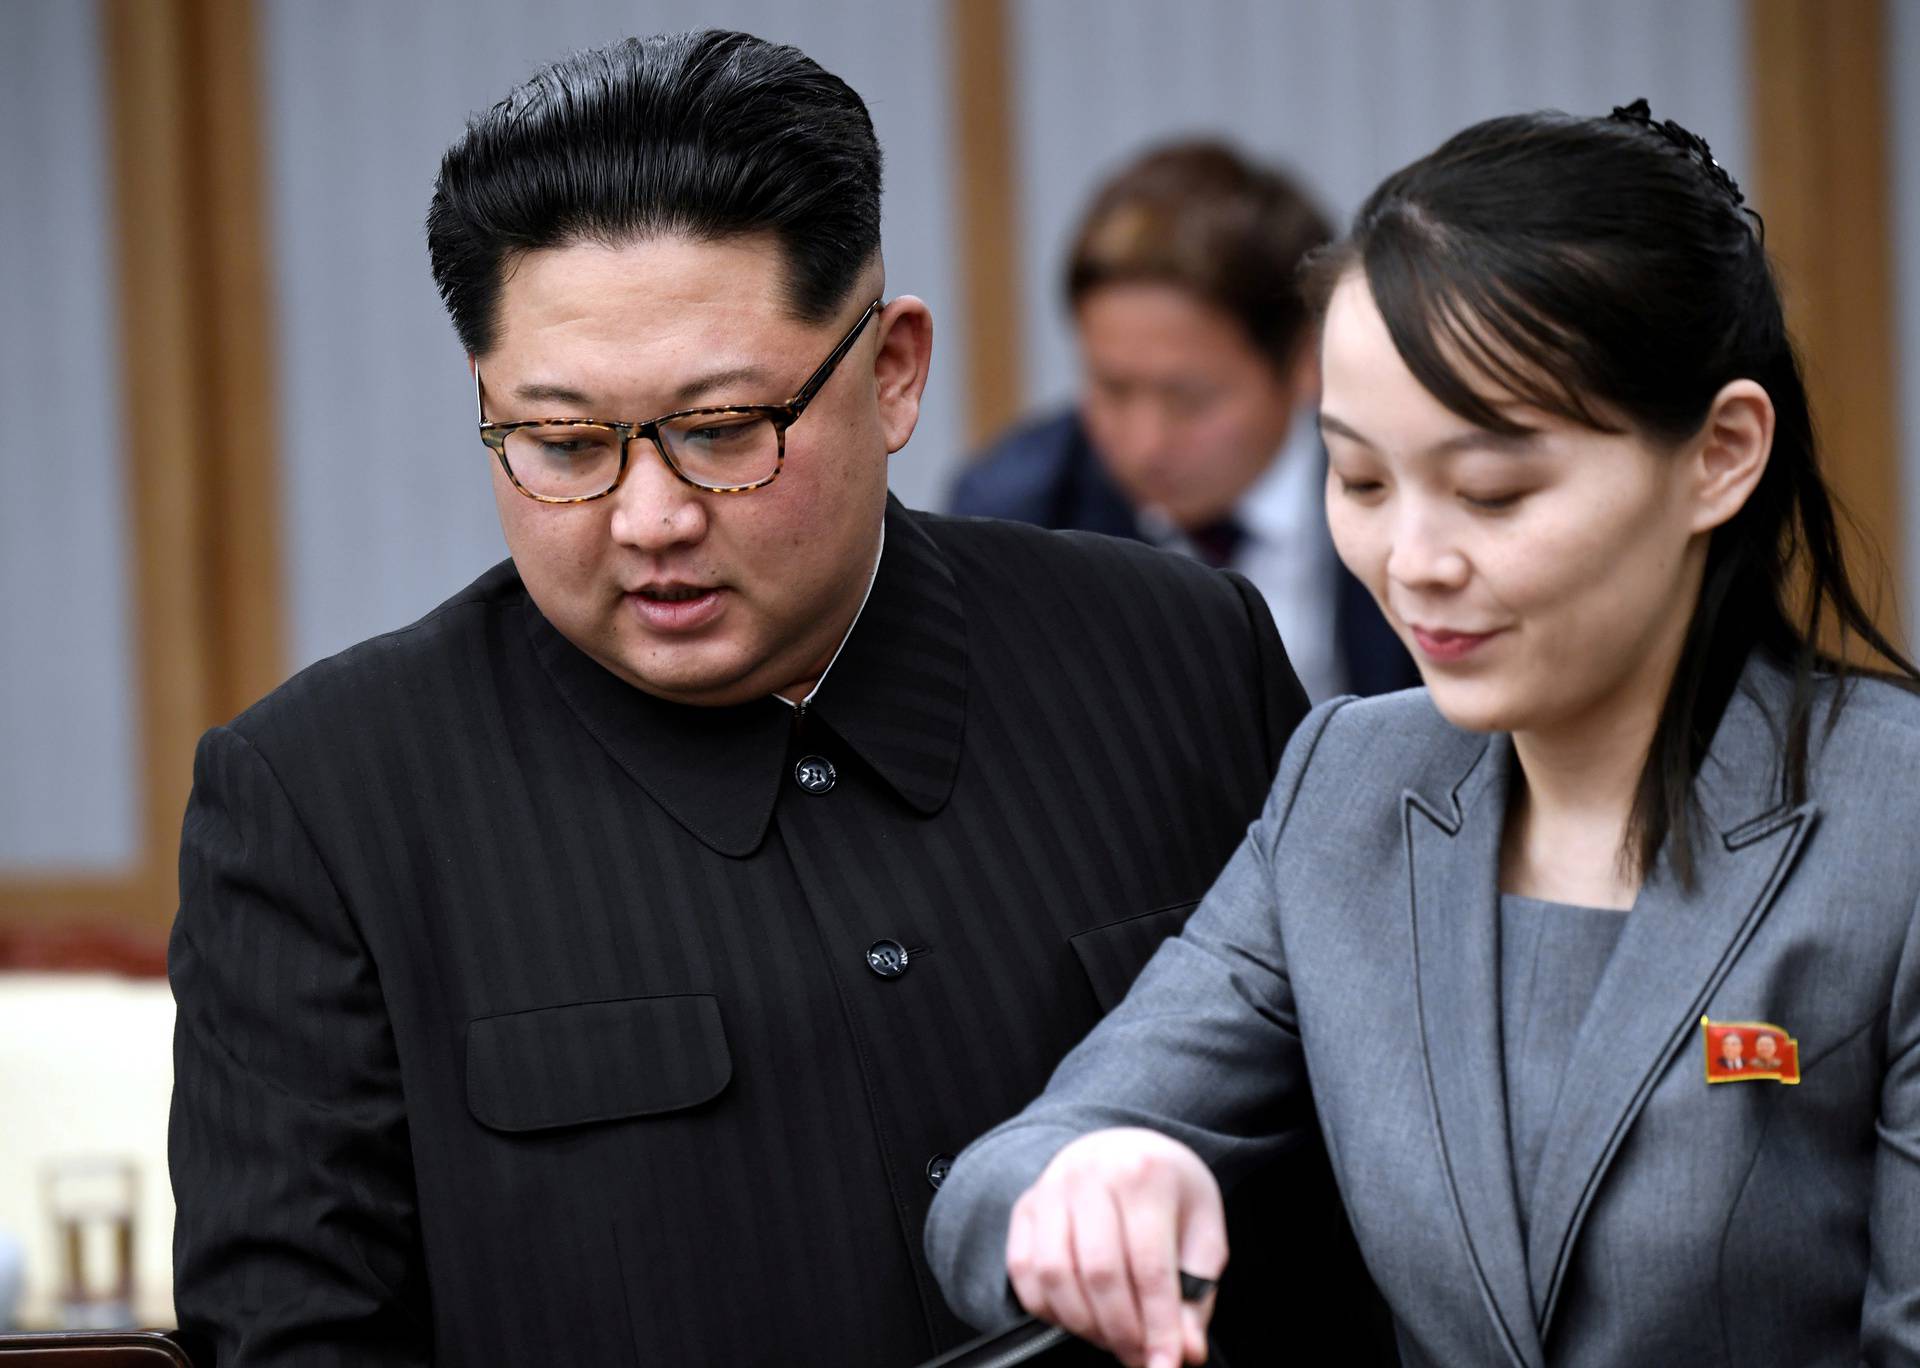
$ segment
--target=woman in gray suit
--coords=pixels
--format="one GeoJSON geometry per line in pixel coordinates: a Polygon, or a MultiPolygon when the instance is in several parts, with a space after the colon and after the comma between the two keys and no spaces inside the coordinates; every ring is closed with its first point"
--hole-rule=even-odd
{"type": "Polygon", "coordinates": [[[1481,123],[1385,181],[1320,267],[1329,517],[1338,549],[1420,661],[1425,689],[1319,707],[1294,735],[1264,813],[1208,898],[1029,1108],[963,1153],[933,1206],[927,1242],[953,1304],[983,1325],[1027,1309],[1154,1368],[1201,1360],[1208,1301],[1180,1305],[1176,1270],[1212,1278],[1227,1258],[1218,1191],[1320,1126],[1355,1231],[1409,1364],[1811,1365],[1920,1363],[1920,708],[1912,666],[1874,628],[1849,585],[1816,455],[1808,404],[1756,223],[1704,142],[1637,103],[1603,120],[1540,114],[1481,123]],[[1715,1067],[1731,1022],[1795,1044],[1799,1078],[1715,1067]],[[1836,626],[1897,667],[1872,677],[1821,651],[1836,626]]]}

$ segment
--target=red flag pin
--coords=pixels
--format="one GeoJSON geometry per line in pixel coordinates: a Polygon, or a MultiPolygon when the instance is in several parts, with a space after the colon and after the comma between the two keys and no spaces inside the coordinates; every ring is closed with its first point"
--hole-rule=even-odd
{"type": "Polygon", "coordinates": [[[1703,1015],[1701,1019],[1707,1083],[1711,1084],[1741,1081],[1774,1081],[1787,1084],[1799,1084],[1798,1042],[1780,1027],[1765,1022],[1716,1022],[1703,1015]]]}

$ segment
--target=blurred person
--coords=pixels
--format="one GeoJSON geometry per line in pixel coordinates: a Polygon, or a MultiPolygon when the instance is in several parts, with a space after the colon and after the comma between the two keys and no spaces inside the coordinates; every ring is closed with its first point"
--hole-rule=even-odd
{"type": "Polygon", "coordinates": [[[1344,692],[1376,694],[1417,684],[1416,669],[1360,583],[1341,566],[1327,533],[1322,494],[1327,462],[1313,421],[1318,376],[1314,329],[1295,279],[1302,259],[1332,235],[1322,214],[1290,179],[1217,142],[1195,141],[1155,149],[1121,170],[1097,191],[1074,238],[1065,285],[1081,359],[1081,393],[1074,408],[1024,425],[977,456],[955,485],[951,510],[1134,538],[1173,548],[1245,574],[1266,599],[1308,695],[1317,702],[1344,692]]]}
{"type": "Polygon", "coordinates": [[[1332,535],[1419,659],[1425,690],[1318,707],[1293,737],[1265,812],[1200,908],[1028,1109],[963,1153],[929,1217],[929,1248],[954,1304],[982,1323],[1028,1309],[1159,1368],[1197,1361],[1207,1306],[1181,1308],[1173,1271],[1211,1277],[1228,1257],[1219,1193],[1285,1142],[1310,1096],[1364,1255],[1393,1311],[1403,1362],[1418,1365],[1736,1364],[1767,1368],[1920,1363],[1920,761],[1920,675],[1873,624],[1850,586],[1801,375],[1757,224],[1702,140],[1636,102],[1605,119],[1529,114],[1479,123],[1384,181],[1313,275],[1325,308],[1321,423],[1330,445],[1332,535]],[[1713,1087],[1694,1060],[1694,1033],[1707,1017],[1778,1021],[1806,1046],[1801,1087],[1755,1076],[1713,1087]],[[1532,954],[1506,954],[1512,921],[1552,913],[1532,954]],[[1884,676],[1845,663],[1849,641],[1892,663],[1884,676]],[[1382,1030],[1410,1002],[1415,1030],[1382,1030]],[[1840,655],[1822,650],[1823,626],[1839,628],[1840,655]]]}
{"type": "MultiPolygon", "coordinates": [[[[932,319],[921,300],[887,293],[880,249],[880,150],[860,96],[795,49],[712,31],[631,41],[557,62],[475,117],[443,160],[427,223],[433,272],[473,372],[481,441],[511,557],[418,622],[311,667],[201,743],[185,829],[170,970],[179,1008],[171,1143],[178,1317],[207,1365],[910,1364],[963,1337],[921,1254],[922,1219],[955,1151],[1029,1097],[1215,877],[1258,805],[1305,702],[1265,608],[1245,583],[1140,545],[909,512],[887,496],[887,461],[911,436],[929,366],[932,319]]],[[[1365,1293],[1323,1161],[1307,1146],[1309,1198],[1251,1227],[1289,1257],[1247,1309],[1351,1331],[1342,1287],[1365,1293]]],[[[341,435],[404,462],[408,435],[357,428],[344,395],[341,435]]]]}

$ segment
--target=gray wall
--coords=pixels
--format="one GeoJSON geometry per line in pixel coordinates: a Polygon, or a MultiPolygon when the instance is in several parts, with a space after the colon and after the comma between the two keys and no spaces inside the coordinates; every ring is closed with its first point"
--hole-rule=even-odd
{"type": "Polygon", "coordinates": [[[1896,276],[1896,374],[1899,378],[1899,432],[1902,439],[1905,564],[1903,604],[1911,657],[1920,636],[1920,5],[1910,0],[1893,0],[1886,84],[1890,93],[1892,132],[1888,147],[1894,185],[1893,234],[1896,276]]]}
{"type": "Polygon", "coordinates": [[[1068,237],[1092,187],[1145,144],[1177,135],[1225,132],[1249,150],[1287,165],[1342,223],[1382,177],[1474,120],[1541,106],[1597,114],[1644,94],[1660,117],[1674,117],[1708,138],[1721,162],[1745,182],[1750,159],[1744,86],[1747,63],[1743,0],[1447,0],[1186,0],[1016,0],[1018,126],[1022,131],[1023,248],[1031,270],[1025,322],[1034,398],[1059,399],[1071,393],[1076,367],[1059,289],[1068,237]]]}
{"type": "Polygon", "coordinates": [[[106,138],[96,12],[91,4],[38,0],[0,0],[0,587],[0,870],[19,868],[109,872],[137,857],[139,791],[134,709],[137,685],[128,599],[128,527],[122,472],[120,379],[106,138]]]}

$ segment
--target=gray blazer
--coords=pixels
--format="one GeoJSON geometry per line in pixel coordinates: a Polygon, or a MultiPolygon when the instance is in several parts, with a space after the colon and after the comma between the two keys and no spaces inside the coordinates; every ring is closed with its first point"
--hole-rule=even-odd
{"type": "Polygon", "coordinates": [[[1180,937],[1163,944],[1122,1004],[1061,1064],[1042,1097],[963,1153],[933,1206],[926,1235],[933,1265],[957,1311],[983,1326],[1013,1315],[1001,1260],[1009,1206],[1068,1139],[1106,1125],[1151,1125],[1190,1144],[1229,1185],[1318,1121],[1366,1262],[1390,1305],[1408,1365],[1806,1365],[1920,1364],[1920,696],[1877,683],[1858,684],[1830,733],[1816,707],[1808,802],[1784,805],[1776,763],[1788,688],[1783,674],[1755,662],[1727,708],[1695,788],[1704,816],[1695,893],[1682,893],[1661,862],[1633,908],[1576,1042],[1523,1227],[1507,1139],[1498,999],[1497,861],[1512,751],[1508,737],[1463,733],[1442,720],[1423,691],[1322,705],[1296,731],[1262,816],[1180,937]],[[1803,1082],[1706,1083],[1701,1018],[1776,1023],[1798,1039],[1803,1082]]]}

